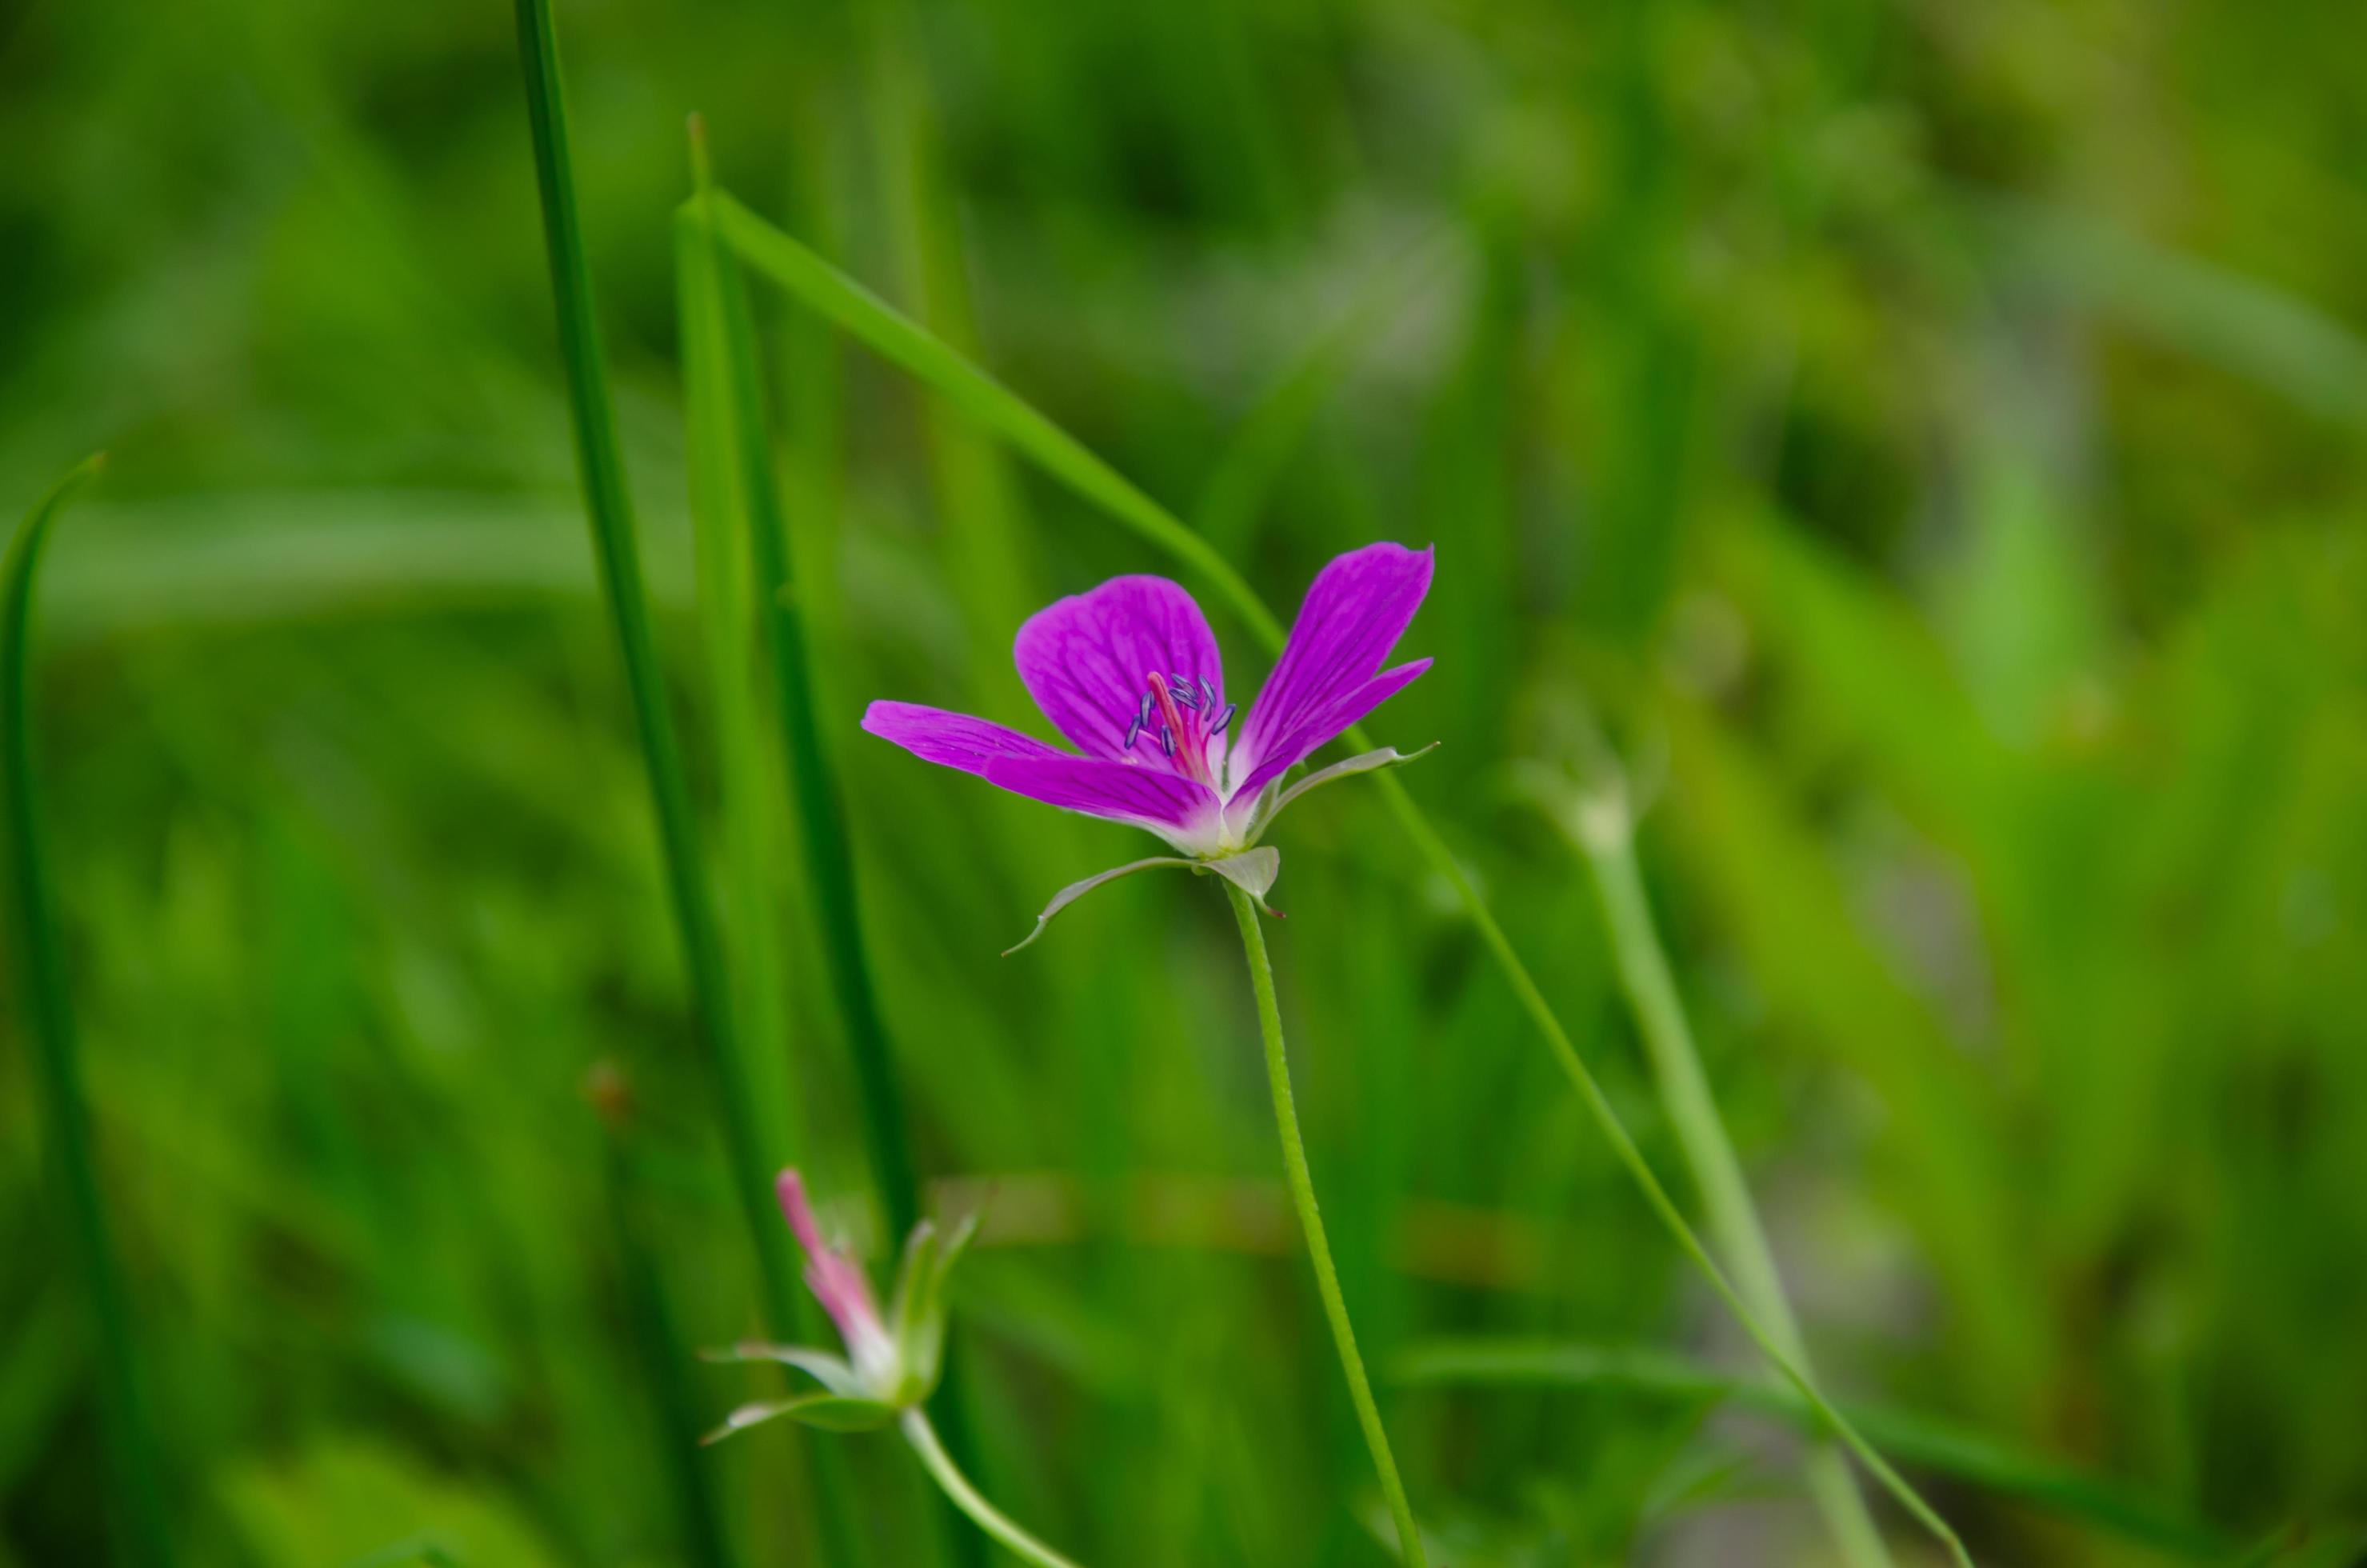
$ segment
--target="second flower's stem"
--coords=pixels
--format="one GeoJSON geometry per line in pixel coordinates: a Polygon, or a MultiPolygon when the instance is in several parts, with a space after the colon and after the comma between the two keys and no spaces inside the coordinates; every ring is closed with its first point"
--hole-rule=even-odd
{"type": "Polygon", "coordinates": [[[1272,969],[1253,901],[1244,891],[1229,883],[1226,889],[1240,931],[1254,993],[1287,1180],[1297,1208],[1322,1301],[1357,1415],[1397,1529],[1403,1562],[1414,1568],[1428,1568],[1425,1549],[1390,1449],[1366,1371],[1362,1361],[1321,1221],[1295,1107],[1272,969]]]}
{"type": "Polygon", "coordinates": [[[923,1409],[918,1404],[903,1412],[900,1424],[902,1434],[947,1498],[985,1533],[1020,1557],[1043,1568],[1079,1568],[1074,1562],[1048,1547],[1002,1513],[978,1493],[947,1453],[923,1409]]]}

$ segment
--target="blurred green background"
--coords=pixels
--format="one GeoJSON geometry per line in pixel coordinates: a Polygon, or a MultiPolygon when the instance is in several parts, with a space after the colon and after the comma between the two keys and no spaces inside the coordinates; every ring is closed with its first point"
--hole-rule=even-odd
{"type": "MultiPolygon", "coordinates": [[[[2089,1477],[2072,1506],[1910,1467],[1987,1562],[2352,1561],[2367,1509],[2367,93],[2353,6],[2281,0],[581,0],[560,6],[579,177],[662,631],[719,870],[760,847],[762,919],[734,925],[746,1017],[759,1025],[767,1149],[843,1197],[865,1179],[842,1041],[780,820],[719,822],[712,685],[693,610],[670,214],[687,187],[683,118],[708,116],[721,178],[753,206],[974,354],[1291,604],[1332,552],[1375,538],[1436,542],[1437,588],[1405,645],[1437,669],[1379,716],[1376,733],[1447,744],[1404,778],[1483,889],[1671,1185],[1692,1199],[1618,995],[1585,864],[1515,786],[1598,726],[1652,800],[1646,875],[1721,1102],[1773,1231],[1819,1363],[1839,1394],[1986,1435],[2013,1462],[2089,1477]]],[[[696,1562],[647,1348],[728,1342],[753,1328],[752,1274],[701,1079],[614,644],[591,575],[558,368],[512,22],[498,0],[16,0],[0,7],[0,506],[13,518],[69,463],[110,452],[101,491],[66,520],[43,585],[38,693],[46,800],[103,1165],[193,1562],[334,1566],[408,1538],[471,1565],[696,1562]],[[612,1158],[586,1072],[614,1062],[635,1103],[612,1158]]],[[[1015,622],[1039,602],[1119,572],[1172,565],[757,288],[864,903],[923,1173],[998,1186],[985,1245],[964,1266],[954,1355],[988,1494],[1093,1564],[1373,1564],[1371,1477],[1294,1246],[1248,997],[1222,903],[1206,882],[1141,879],[1074,911],[1036,949],[1002,960],[1046,895],[1145,850],[928,767],[854,729],[866,700],[892,695],[1022,722],[1040,733],[1007,664],[1015,622]]],[[[1331,790],[1292,813],[1273,930],[1317,1179],[1400,1452],[1445,1562],[1804,1564],[1829,1561],[1783,1429],[1704,1395],[1586,1377],[1486,1386],[1396,1381],[1439,1337],[1493,1336],[1672,1355],[1744,1373],[1748,1347],[1650,1218],[1519,1012],[1461,910],[1365,788],[1331,790]]],[[[0,1018],[0,1563],[101,1561],[95,1344],[51,1198],[17,1009],[0,1018]]],[[[715,1483],[730,1562],[796,1561],[798,1434],[768,1428],[695,1461],[715,1483]]],[[[917,1485],[883,1438],[841,1442],[880,1562],[933,1561],[917,1485]]],[[[742,1369],[677,1368],[701,1422],[765,1386],[742,1369]]],[[[1249,641],[1204,593],[1246,687],[1249,641]]],[[[1936,1559],[1886,1513],[1902,1562],[1936,1559]]]]}

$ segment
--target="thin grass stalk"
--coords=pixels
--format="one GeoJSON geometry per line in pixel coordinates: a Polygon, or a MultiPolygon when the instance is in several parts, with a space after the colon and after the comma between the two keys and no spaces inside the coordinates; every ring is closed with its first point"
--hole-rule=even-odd
{"type": "MultiPolygon", "coordinates": [[[[1285,634],[1275,615],[1209,543],[1027,403],[872,293],[720,191],[715,197],[721,231],[743,259],[786,291],[927,383],[1085,499],[1097,505],[1216,589],[1270,653],[1278,653],[1285,634]]],[[[1406,835],[1456,892],[1486,947],[1597,1127],[1659,1221],[1755,1345],[1892,1495],[1964,1565],[1972,1562],[1957,1535],[1833,1406],[1760,1323],[1656,1176],[1504,932],[1438,832],[1395,776],[1380,773],[1374,779],[1406,835]]],[[[1351,730],[1350,742],[1368,750],[1371,744],[1360,730],[1351,730]]]]}
{"type": "Polygon", "coordinates": [[[1427,1568],[1426,1553],[1355,1339],[1322,1221],[1295,1106],[1271,960],[1265,946],[1256,903],[1246,892],[1228,881],[1226,888],[1238,924],[1251,980],[1285,1173],[1327,1318],[1357,1416],[1396,1528],[1402,1560],[1415,1568],[1427,1568]]]}
{"type": "Polygon", "coordinates": [[[521,57],[561,343],[581,477],[601,582],[624,665],[658,828],[667,890],[688,977],[693,1018],[716,1094],[730,1174],[756,1253],[765,1320],[774,1333],[786,1336],[796,1321],[795,1266],[772,1199],[771,1166],[763,1154],[748,1073],[733,1027],[732,999],[716,922],[702,881],[685,759],[673,722],[651,626],[576,204],[549,0],[515,0],[521,57]]]}
{"type": "Polygon", "coordinates": [[[7,932],[51,1153],[66,1207],[65,1228],[96,1324],[103,1434],[110,1482],[111,1544],[119,1561],[143,1568],[166,1568],[176,1560],[157,1447],[122,1269],[111,1236],[92,1145],[76,1028],[36,805],[31,741],[29,651],[34,584],[43,545],[62,509],[99,472],[103,459],[96,455],[68,473],[28,512],[0,562],[0,793],[4,793],[7,932]]]}
{"type": "MultiPolygon", "coordinates": [[[[1724,1128],[1648,906],[1634,854],[1633,821],[1623,780],[1609,775],[1560,822],[1584,856],[1599,895],[1621,983],[1637,1017],[1660,1098],[1700,1191],[1711,1229],[1741,1294],[1764,1323],[1769,1335],[1805,1373],[1811,1364],[1738,1158],[1724,1128]]],[[[1890,1558],[1842,1455],[1831,1443],[1814,1442],[1804,1460],[1805,1479],[1844,1562],[1864,1568],[1887,1568],[1890,1558]]]]}

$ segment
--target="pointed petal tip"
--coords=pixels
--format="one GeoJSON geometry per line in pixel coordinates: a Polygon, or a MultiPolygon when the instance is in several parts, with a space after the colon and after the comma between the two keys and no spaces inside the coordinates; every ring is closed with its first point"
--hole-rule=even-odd
{"type": "Polygon", "coordinates": [[[800,1174],[796,1167],[785,1167],[776,1178],[776,1196],[785,1218],[810,1256],[818,1255],[822,1249],[814,1212],[800,1174]]]}

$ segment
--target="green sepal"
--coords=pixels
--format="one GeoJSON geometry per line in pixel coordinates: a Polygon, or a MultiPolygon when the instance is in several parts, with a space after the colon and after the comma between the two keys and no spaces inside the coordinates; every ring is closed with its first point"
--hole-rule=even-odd
{"type": "Polygon", "coordinates": [[[784,1416],[807,1426],[835,1432],[872,1431],[891,1423],[900,1413],[900,1405],[874,1399],[821,1392],[786,1400],[743,1404],[730,1413],[722,1425],[701,1438],[702,1443],[711,1444],[746,1429],[784,1416]]]}

